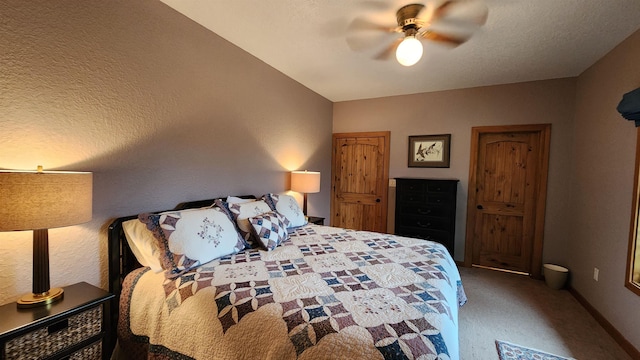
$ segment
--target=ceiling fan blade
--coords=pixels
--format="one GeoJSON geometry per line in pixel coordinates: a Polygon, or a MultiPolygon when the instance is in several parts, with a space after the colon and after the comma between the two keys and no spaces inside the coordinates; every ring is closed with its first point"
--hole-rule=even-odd
{"type": "Polygon", "coordinates": [[[431,18],[431,23],[440,22],[444,22],[452,25],[465,26],[481,26],[486,23],[488,16],[488,7],[482,1],[476,0],[459,0],[457,1],[447,1],[435,10],[431,18]]]}
{"type": "Polygon", "coordinates": [[[384,50],[374,57],[374,59],[379,60],[387,60],[393,56],[391,55],[395,54],[395,52],[397,48],[404,38],[401,37],[397,39],[392,43],[384,50]]]}
{"type": "Polygon", "coordinates": [[[398,28],[394,26],[383,26],[365,19],[355,19],[351,24],[349,28],[348,34],[345,39],[350,49],[354,51],[364,51],[381,45],[390,40],[390,37],[395,37],[398,30],[398,28]]]}
{"type": "Polygon", "coordinates": [[[455,3],[455,1],[449,0],[445,1],[437,7],[433,9],[433,10],[429,19],[428,20],[429,22],[433,22],[438,20],[441,18],[445,17],[447,13],[452,7],[455,3]]]}
{"type": "Polygon", "coordinates": [[[345,40],[350,49],[354,51],[364,51],[374,47],[379,47],[381,43],[389,40],[389,36],[394,36],[396,32],[401,32],[401,28],[394,26],[387,26],[379,24],[360,17],[355,19],[348,25],[348,34],[345,40]]]}
{"type": "Polygon", "coordinates": [[[441,43],[454,47],[458,46],[465,42],[469,39],[469,36],[462,36],[444,35],[446,34],[436,32],[432,30],[427,30],[419,34],[421,37],[428,40],[436,42],[441,43]]]}
{"type": "Polygon", "coordinates": [[[394,32],[398,31],[398,26],[387,26],[376,23],[360,17],[353,20],[349,25],[347,30],[350,32],[365,31],[375,31],[390,32],[394,32]]]}
{"type": "Polygon", "coordinates": [[[369,50],[373,48],[379,48],[381,44],[383,44],[389,41],[391,37],[396,36],[389,33],[375,33],[367,36],[363,35],[359,36],[349,36],[345,39],[348,46],[351,50],[359,52],[369,50]]]}

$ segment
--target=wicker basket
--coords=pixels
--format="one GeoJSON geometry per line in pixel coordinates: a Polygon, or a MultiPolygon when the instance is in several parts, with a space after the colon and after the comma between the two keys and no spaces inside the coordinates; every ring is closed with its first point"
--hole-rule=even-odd
{"type": "Polygon", "coordinates": [[[102,359],[102,343],[103,342],[99,341],[92,344],[77,351],[70,355],[69,360],[98,360],[102,359]]]}
{"type": "Polygon", "coordinates": [[[100,333],[102,325],[102,307],[101,305],[72,316],[68,318],[68,325],[61,330],[50,332],[49,328],[41,328],[11,340],[6,343],[5,348],[6,360],[15,360],[38,359],[46,357],[77,344],[100,333]]]}

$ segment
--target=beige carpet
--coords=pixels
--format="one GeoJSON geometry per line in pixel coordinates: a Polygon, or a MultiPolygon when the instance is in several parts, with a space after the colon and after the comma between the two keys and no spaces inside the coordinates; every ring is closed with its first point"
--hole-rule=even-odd
{"type": "Polygon", "coordinates": [[[622,349],[567,290],[553,290],[547,287],[543,281],[534,280],[525,276],[477,268],[459,268],[468,300],[467,304],[462,307],[459,314],[460,332],[461,360],[485,360],[498,359],[495,342],[497,339],[559,355],[584,360],[628,360],[632,359],[622,349]]]}

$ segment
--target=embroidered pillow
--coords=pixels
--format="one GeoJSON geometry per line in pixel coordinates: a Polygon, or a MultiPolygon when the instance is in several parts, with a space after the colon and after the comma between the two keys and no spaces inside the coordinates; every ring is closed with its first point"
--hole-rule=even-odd
{"type": "Polygon", "coordinates": [[[289,228],[298,227],[306,224],[307,222],[304,213],[300,208],[297,201],[293,196],[284,194],[270,194],[265,195],[262,197],[269,205],[271,209],[284,216],[289,222],[289,228]]]}
{"type": "MultiPolygon", "coordinates": [[[[158,273],[164,270],[160,261],[160,249],[157,241],[153,233],[147,229],[147,225],[136,218],[122,223],[122,227],[129,246],[134,255],[139,263],[143,266],[149,267],[153,271],[158,273]]],[[[182,212],[191,211],[196,211],[203,208],[184,209],[182,212]]]]}
{"type": "Polygon", "coordinates": [[[288,238],[287,227],[289,221],[281,215],[274,211],[249,218],[249,221],[252,227],[251,230],[258,241],[266,250],[270,251],[274,249],[288,238]]]}
{"type": "Polygon", "coordinates": [[[190,269],[223,256],[239,252],[244,249],[245,245],[243,241],[239,236],[233,223],[224,211],[217,207],[196,210],[167,212],[158,214],[139,214],[139,219],[155,237],[160,250],[159,255],[160,262],[168,277],[175,277],[190,269]]]}
{"type": "MultiPolygon", "coordinates": [[[[257,238],[252,233],[249,218],[253,217],[272,211],[265,201],[259,200],[255,201],[242,203],[227,203],[226,206],[237,226],[239,232],[242,237],[250,247],[258,247],[257,238]]],[[[220,204],[221,200],[217,200],[216,204],[220,204]]]]}

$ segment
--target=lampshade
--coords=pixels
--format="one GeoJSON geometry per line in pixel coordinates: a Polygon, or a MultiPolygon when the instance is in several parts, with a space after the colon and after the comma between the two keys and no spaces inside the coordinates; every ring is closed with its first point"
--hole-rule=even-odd
{"type": "Polygon", "coordinates": [[[17,301],[17,307],[34,307],[49,304],[63,298],[63,288],[50,288],[49,277],[49,260],[48,229],[78,224],[92,220],[92,174],[87,172],[63,172],[43,171],[39,166],[37,172],[0,170],[0,231],[33,230],[33,272],[32,293],[24,296],[17,301]]]}
{"type": "Polygon", "coordinates": [[[318,193],[320,190],[320,172],[304,171],[293,171],[291,174],[291,190],[298,192],[303,193],[303,212],[306,217],[307,214],[307,193],[318,193]]]}
{"type": "Polygon", "coordinates": [[[292,171],[291,176],[291,190],[302,193],[316,193],[320,191],[320,172],[308,171],[292,171]]]}
{"type": "Polygon", "coordinates": [[[398,46],[396,50],[396,56],[397,60],[401,65],[406,66],[411,66],[417,63],[421,59],[423,52],[423,48],[421,42],[413,36],[406,36],[398,46]]]}
{"type": "Polygon", "coordinates": [[[51,171],[33,172],[0,170],[0,231],[46,229],[73,225],[90,221],[92,217],[92,173],[86,172],[57,172],[51,171]]]}

